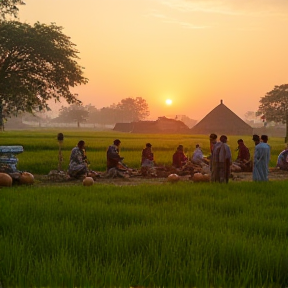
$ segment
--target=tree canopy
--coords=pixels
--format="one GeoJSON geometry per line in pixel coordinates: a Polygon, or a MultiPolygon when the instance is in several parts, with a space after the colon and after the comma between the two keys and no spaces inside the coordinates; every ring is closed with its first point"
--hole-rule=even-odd
{"type": "Polygon", "coordinates": [[[142,97],[137,97],[134,99],[129,97],[129,98],[122,99],[120,103],[117,104],[116,109],[118,109],[120,113],[119,120],[125,120],[121,122],[130,121],[138,121],[143,120],[149,116],[150,114],[148,105],[145,99],[141,98],[142,97]]]}
{"type": "Polygon", "coordinates": [[[73,104],[67,107],[62,107],[59,112],[59,116],[52,121],[66,122],[75,121],[81,123],[86,122],[90,123],[107,124],[111,125],[120,122],[131,122],[136,121],[143,120],[150,114],[149,110],[148,105],[146,101],[140,97],[134,98],[127,98],[123,99],[117,104],[113,104],[108,107],[103,107],[99,109],[92,105],[91,104],[84,106],[76,104],[73,104]]]}
{"type": "Polygon", "coordinates": [[[9,116],[9,114],[16,114],[20,111],[32,112],[34,109],[41,110],[49,108],[47,102],[50,98],[59,101],[62,97],[70,104],[82,102],[77,99],[77,95],[71,92],[70,88],[81,84],[85,84],[89,81],[83,76],[83,68],[77,64],[78,56],[78,52],[75,48],[76,45],[71,42],[69,37],[62,33],[62,28],[54,24],[48,25],[37,22],[32,26],[28,24],[15,21],[1,21],[0,30],[0,103],[6,111],[5,116],[9,116]]]}
{"type": "Polygon", "coordinates": [[[18,5],[24,5],[25,3],[21,0],[0,0],[0,20],[3,19],[5,19],[5,15],[11,15],[15,17],[16,19],[19,10],[17,6],[18,5]]]}
{"type": "Polygon", "coordinates": [[[66,122],[71,122],[76,121],[77,123],[81,123],[86,122],[88,118],[89,112],[87,109],[87,107],[83,107],[82,105],[73,104],[75,105],[71,105],[68,107],[62,107],[59,112],[59,117],[57,118],[59,121],[66,122]]]}
{"type": "Polygon", "coordinates": [[[273,121],[277,123],[286,123],[286,114],[288,111],[288,84],[283,84],[279,86],[275,86],[274,89],[266,93],[265,97],[261,97],[260,103],[261,103],[257,112],[257,114],[263,114],[267,122],[268,121],[273,121]]]}

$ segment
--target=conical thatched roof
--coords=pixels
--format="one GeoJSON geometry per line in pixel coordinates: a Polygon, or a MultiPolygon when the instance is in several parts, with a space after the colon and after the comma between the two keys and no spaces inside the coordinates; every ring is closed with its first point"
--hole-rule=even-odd
{"type": "Polygon", "coordinates": [[[220,104],[217,106],[209,113],[199,122],[195,126],[191,128],[191,133],[196,134],[208,134],[215,133],[218,135],[226,134],[227,135],[253,135],[253,128],[245,122],[233,112],[223,104],[223,101],[221,100],[220,104]]]}

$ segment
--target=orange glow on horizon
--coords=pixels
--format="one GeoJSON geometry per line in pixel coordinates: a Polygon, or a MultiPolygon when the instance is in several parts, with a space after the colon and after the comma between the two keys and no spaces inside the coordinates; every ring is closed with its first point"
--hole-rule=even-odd
{"type": "Polygon", "coordinates": [[[287,83],[288,67],[288,37],[281,37],[287,33],[288,21],[288,1],[278,0],[263,0],[219,1],[198,1],[176,0],[157,1],[137,0],[113,0],[105,1],[85,0],[85,4],[79,4],[78,0],[60,1],[56,0],[30,0],[23,6],[19,6],[19,21],[32,24],[38,22],[49,24],[53,22],[64,28],[63,33],[70,37],[79,52],[78,64],[85,68],[83,75],[89,79],[89,84],[73,88],[73,92],[77,93],[84,105],[92,104],[98,109],[119,103],[123,99],[129,97],[141,97],[147,101],[150,112],[150,120],[161,116],[184,115],[199,121],[220,103],[221,98],[226,106],[242,118],[247,111],[257,111],[260,99],[276,85],[287,83]]]}

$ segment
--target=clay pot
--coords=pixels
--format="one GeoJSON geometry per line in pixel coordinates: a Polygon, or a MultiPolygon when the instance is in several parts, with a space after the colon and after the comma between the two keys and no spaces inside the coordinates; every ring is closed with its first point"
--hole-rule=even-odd
{"type": "Polygon", "coordinates": [[[92,186],[94,183],[94,181],[92,177],[85,177],[83,180],[83,185],[86,186],[92,186]]]}
{"type": "Polygon", "coordinates": [[[0,173],[0,186],[3,186],[8,187],[12,186],[12,182],[13,182],[12,178],[9,174],[5,173],[0,173]]]}
{"type": "Polygon", "coordinates": [[[19,183],[22,184],[30,185],[34,183],[34,178],[33,174],[32,174],[28,172],[22,172],[22,173],[19,178],[19,183]]]}
{"type": "Polygon", "coordinates": [[[178,182],[180,179],[180,177],[176,174],[170,174],[167,179],[169,182],[178,182]]]}

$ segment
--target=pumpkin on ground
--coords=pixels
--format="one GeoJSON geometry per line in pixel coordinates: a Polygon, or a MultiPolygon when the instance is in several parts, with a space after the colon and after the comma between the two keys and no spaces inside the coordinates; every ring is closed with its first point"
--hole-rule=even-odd
{"type": "Polygon", "coordinates": [[[83,180],[83,185],[86,186],[92,186],[94,183],[94,181],[92,177],[85,177],[83,180]]]}
{"type": "Polygon", "coordinates": [[[9,174],[5,173],[0,173],[0,186],[3,186],[8,187],[12,186],[13,179],[12,178],[9,174]]]}
{"type": "Polygon", "coordinates": [[[177,182],[181,179],[180,178],[177,174],[170,174],[167,179],[168,179],[169,182],[177,182]]]}
{"type": "Polygon", "coordinates": [[[203,182],[210,182],[210,175],[209,174],[205,174],[201,177],[203,178],[203,182]]]}
{"type": "Polygon", "coordinates": [[[195,173],[192,178],[193,182],[203,182],[204,178],[203,180],[203,175],[200,173],[195,173]]]}
{"type": "Polygon", "coordinates": [[[32,174],[28,172],[22,172],[19,178],[19,183],[21,184],[25,184],[30,185],[34,183],[34,178],[33,174],[32,174]]]}

